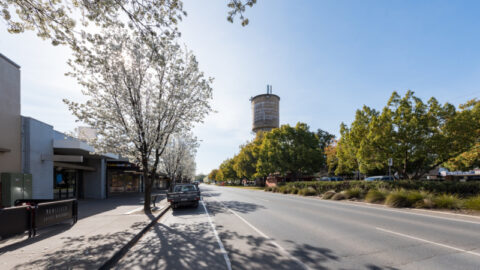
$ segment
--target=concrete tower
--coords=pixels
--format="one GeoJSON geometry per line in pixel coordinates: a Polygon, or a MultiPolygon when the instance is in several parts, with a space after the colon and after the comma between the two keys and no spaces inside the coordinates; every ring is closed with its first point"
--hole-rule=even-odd
{"type": "Polygon", "coordinates": [[[252,111],[252,131],[256,133],[259,131],[269,131],[273,129],[279,127],[279,107],[280,97],[272,93],[272,86],[267,84],[267,93],[258,95],[250,99],[251,103],[252,111]]]}

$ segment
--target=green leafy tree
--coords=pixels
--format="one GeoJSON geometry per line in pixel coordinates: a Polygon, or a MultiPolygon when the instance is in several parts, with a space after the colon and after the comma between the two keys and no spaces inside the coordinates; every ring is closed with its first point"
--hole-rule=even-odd
{"type": "Polygon", "coordinates": [[[220,165],[220,170],[223,176],[223,179],[226,180],[233,180],[237,179],[237,175],[234,169],[234,160],[235,159],[231,158],[226,160],[220,165]]]}
{"type": "Polygon", "coordinates": [[[208,179],[212,180],[216,180],[218,172],[218,169],[213,169],[208,175],[208,179]]]}
{"type": "Polygon", "coordinates": [[[291,173],[296,180],[299,176],[312,174],[321,168],[322,152],[319,146],[319,140],[315,133],[309,131],[309,126],[303,123],[298,123],[294,128],[289,125],[283,125],[279,128],[272,131],[266,134],[259,151],[259,157],[257,165],[257,170],[259,174],[265,176],[271,173],[279,173],[284,176],[291,173]]]}
{"type": "Polygon", "coordinates": [[[260,148],[263,138],[263,132],[258,132],[254,140],[242,146],[239,154],[234,157],[234,163],[233,167],[236,172],[237,176],[240,178],[254,179],[257,175],[257,165],[260,148]]]}
{"type": "Polygon", "coordinates": [[[326,146],[324,150],[326,158],[326,163],[329,176],[330,174],[334,174],[336,169],[338,165],[337,149],[337,145],[336,141],[332,141],[328,146],[326,146]]]}
{"type": "Polygon", "coordinates": [[[394,92],[380,115],[376,113],[366,114],[370,110],[357,111],[357,116],[350,129],[343,125],[341,129],[342,136],[339,142],[337,151],[338,165],[336,172],[353,170],[357,167],[359,171],[365,174],[372,173],[383,173],[387,171],[387,158],[393,158],[393,170],[399,173],[402,178],[419,179],[431,170],[464,153],[472,151],[479,139],[480,121],[480,104],[476,101],[471,101],[457,109],[449,103],[442,105],[433,97],[426,104],[412,92],[408,91],[403,98],[394,92]]]}
{"type": "Polygon", "coordinates": [[[355,119],[350,128],[346,125],[343,122],[340,127],[340,133],[341,135],[337,145],[337,153],[338,163],[335,172],[336,175],[340,175],[351,174],[356,171],[360,171],[360,164],[358,152],[363,141],[364,141],[369,130],[369,124],[372,118],[378,115],[377,111],[366,106],[363,106],[362,110],[357,110],[356,113],[355,119]]]}
{"type": "Polygon", "coordinates": [[[216,176],[215,174],[215,179],[216,181],[221,182],[225,181],[224,175],[221,169],[220,168],[217,172],[216,176]]]}

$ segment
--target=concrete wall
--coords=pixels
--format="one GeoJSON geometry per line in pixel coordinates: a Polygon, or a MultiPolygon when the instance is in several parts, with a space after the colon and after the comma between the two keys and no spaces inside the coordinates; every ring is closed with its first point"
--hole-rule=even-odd
{"type": "Polygon", "coordinates": [[[23,142],[22,146],[23,150],[22,162],[23,166],[23,171],[26,173],[31,173],[33,178],[32,182],[33,198],[38,199],[53,199],[53,170],[54,166],[52,158],[53,156],[53,127],[37,120],[27,117],[22,117],[22,126],[23,142]]]}
{"type": "Polygon", "coordinates": [[[0,148],[7,149],[10,151],[6,152],[0,152],[0,172],[21,172],[21,127],[20,104],[20,67],[16,64],[1,54],[0,55],[0,148]]]}
{"type": "Polygon", "coordinates": [[[83,178],[84,196],[85,198],[102,199],[106,198],[106,164],[105,159],[86,159],[86,166],[92,167],[96,169],[94,172],[86,171],[83,172],[83,178]]]}

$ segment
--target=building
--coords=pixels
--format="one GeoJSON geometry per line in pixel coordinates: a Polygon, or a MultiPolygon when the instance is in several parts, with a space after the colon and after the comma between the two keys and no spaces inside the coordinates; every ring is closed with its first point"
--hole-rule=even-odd
{"type": "MultiPolygon", "coordinates": [[[[138,192],[143,192],[143,178],[138,167],[124,159],[111,153],[98,153],[88,142],[96,137],[96,130],[89,127],[81,127],[77,129],[76,138],[55,130],[53,126],[29,117],[21,116],[20,105],[20,67],[8,58],[0,54],[0,174],[12,173],[27,174],[31,175],[31,191],[28,196],[34,199],[53,199],[82,198],[103,199],[116,194],[138,192]]],[[[156,188],[166,188],[168,180],[161,176],[155,183],[156,188]]],[[[0,184],[0,204],[2,200],[2,196],[7,190],[1,190],[0,184]]]]}
{"type": "Polygon", "coordinates": [[[0,55],[0,173],[18,173],[22,171],[21,152],[21,134],[20,99],[20,66],[1,54],[0,55]]]}
{"type": "Polygon", "coordinates": [[[272,89],[271,85],[267,85],[267,93],[258,95],[250,99],[251,103],[252,111],[252,131],[256,133],[260,131],[269,131],[275,128],[279,128],[279,107],[280,97],[272,93],[272,89]]]}

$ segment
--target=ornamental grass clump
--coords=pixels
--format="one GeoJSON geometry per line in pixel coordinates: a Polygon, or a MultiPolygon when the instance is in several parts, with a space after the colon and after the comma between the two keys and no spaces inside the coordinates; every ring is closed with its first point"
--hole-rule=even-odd
{"type": "Polygon", "coordinates": [[[464,204],[465,208],[473,210],[480,210],[480,194],[479,196],[473,197],[470,198],[466,200],[464,204]]]}
{"type": "Polygon", "coordinates": [[[351,199],[354,198],[358,199],[363,198],[364,194],[364,192],[361,188],[357,187],[356,187],[348,189],[344,192],[347,199],[351,199]]]}
{"type": "Polygon", "coordinates": [[[409,206],[412,206],[418,208],[422,207],[425,196],[423,193],[416,191],[407,191],[406,194],[407,199],[409,206]]]}
{"type": "Polygon", "coordinates": [[[455,195],[446,194],[442,194],[442,195],[435,196],[433,199],[434,206],[437,208],[448,209],[456,209],[460,208],[461,204],[461,200],[455,195]]]}
{"type": "Polygon", "coordinates": [[[341,192],[339,193],[335,193],[337,194],[333,195],[331,199],[334,200],[343,200],[347,198],[345,194],[345,192],[341,192]]]}
{"type": "Polygon", "coordinates": [[[392,207],[410,207],[411,205],[407,197],[407,192],[403,190],[398,190],[391,192],[386,198],[385,204],[392,207]]]}
{"type": "Polygon", "coordinates": [[[388,194],[388,192],[384,190],[372,189],[370,189],[366,195],[365,200],[366,202],[373,203],[383,203],[385,200],[388,194]]]}
{"type": "Polygon", "coordinates": [[[333,190],[330,190],[326,192],[322,195],[322,199],[330,199],[337,193],[333,190]]]}

